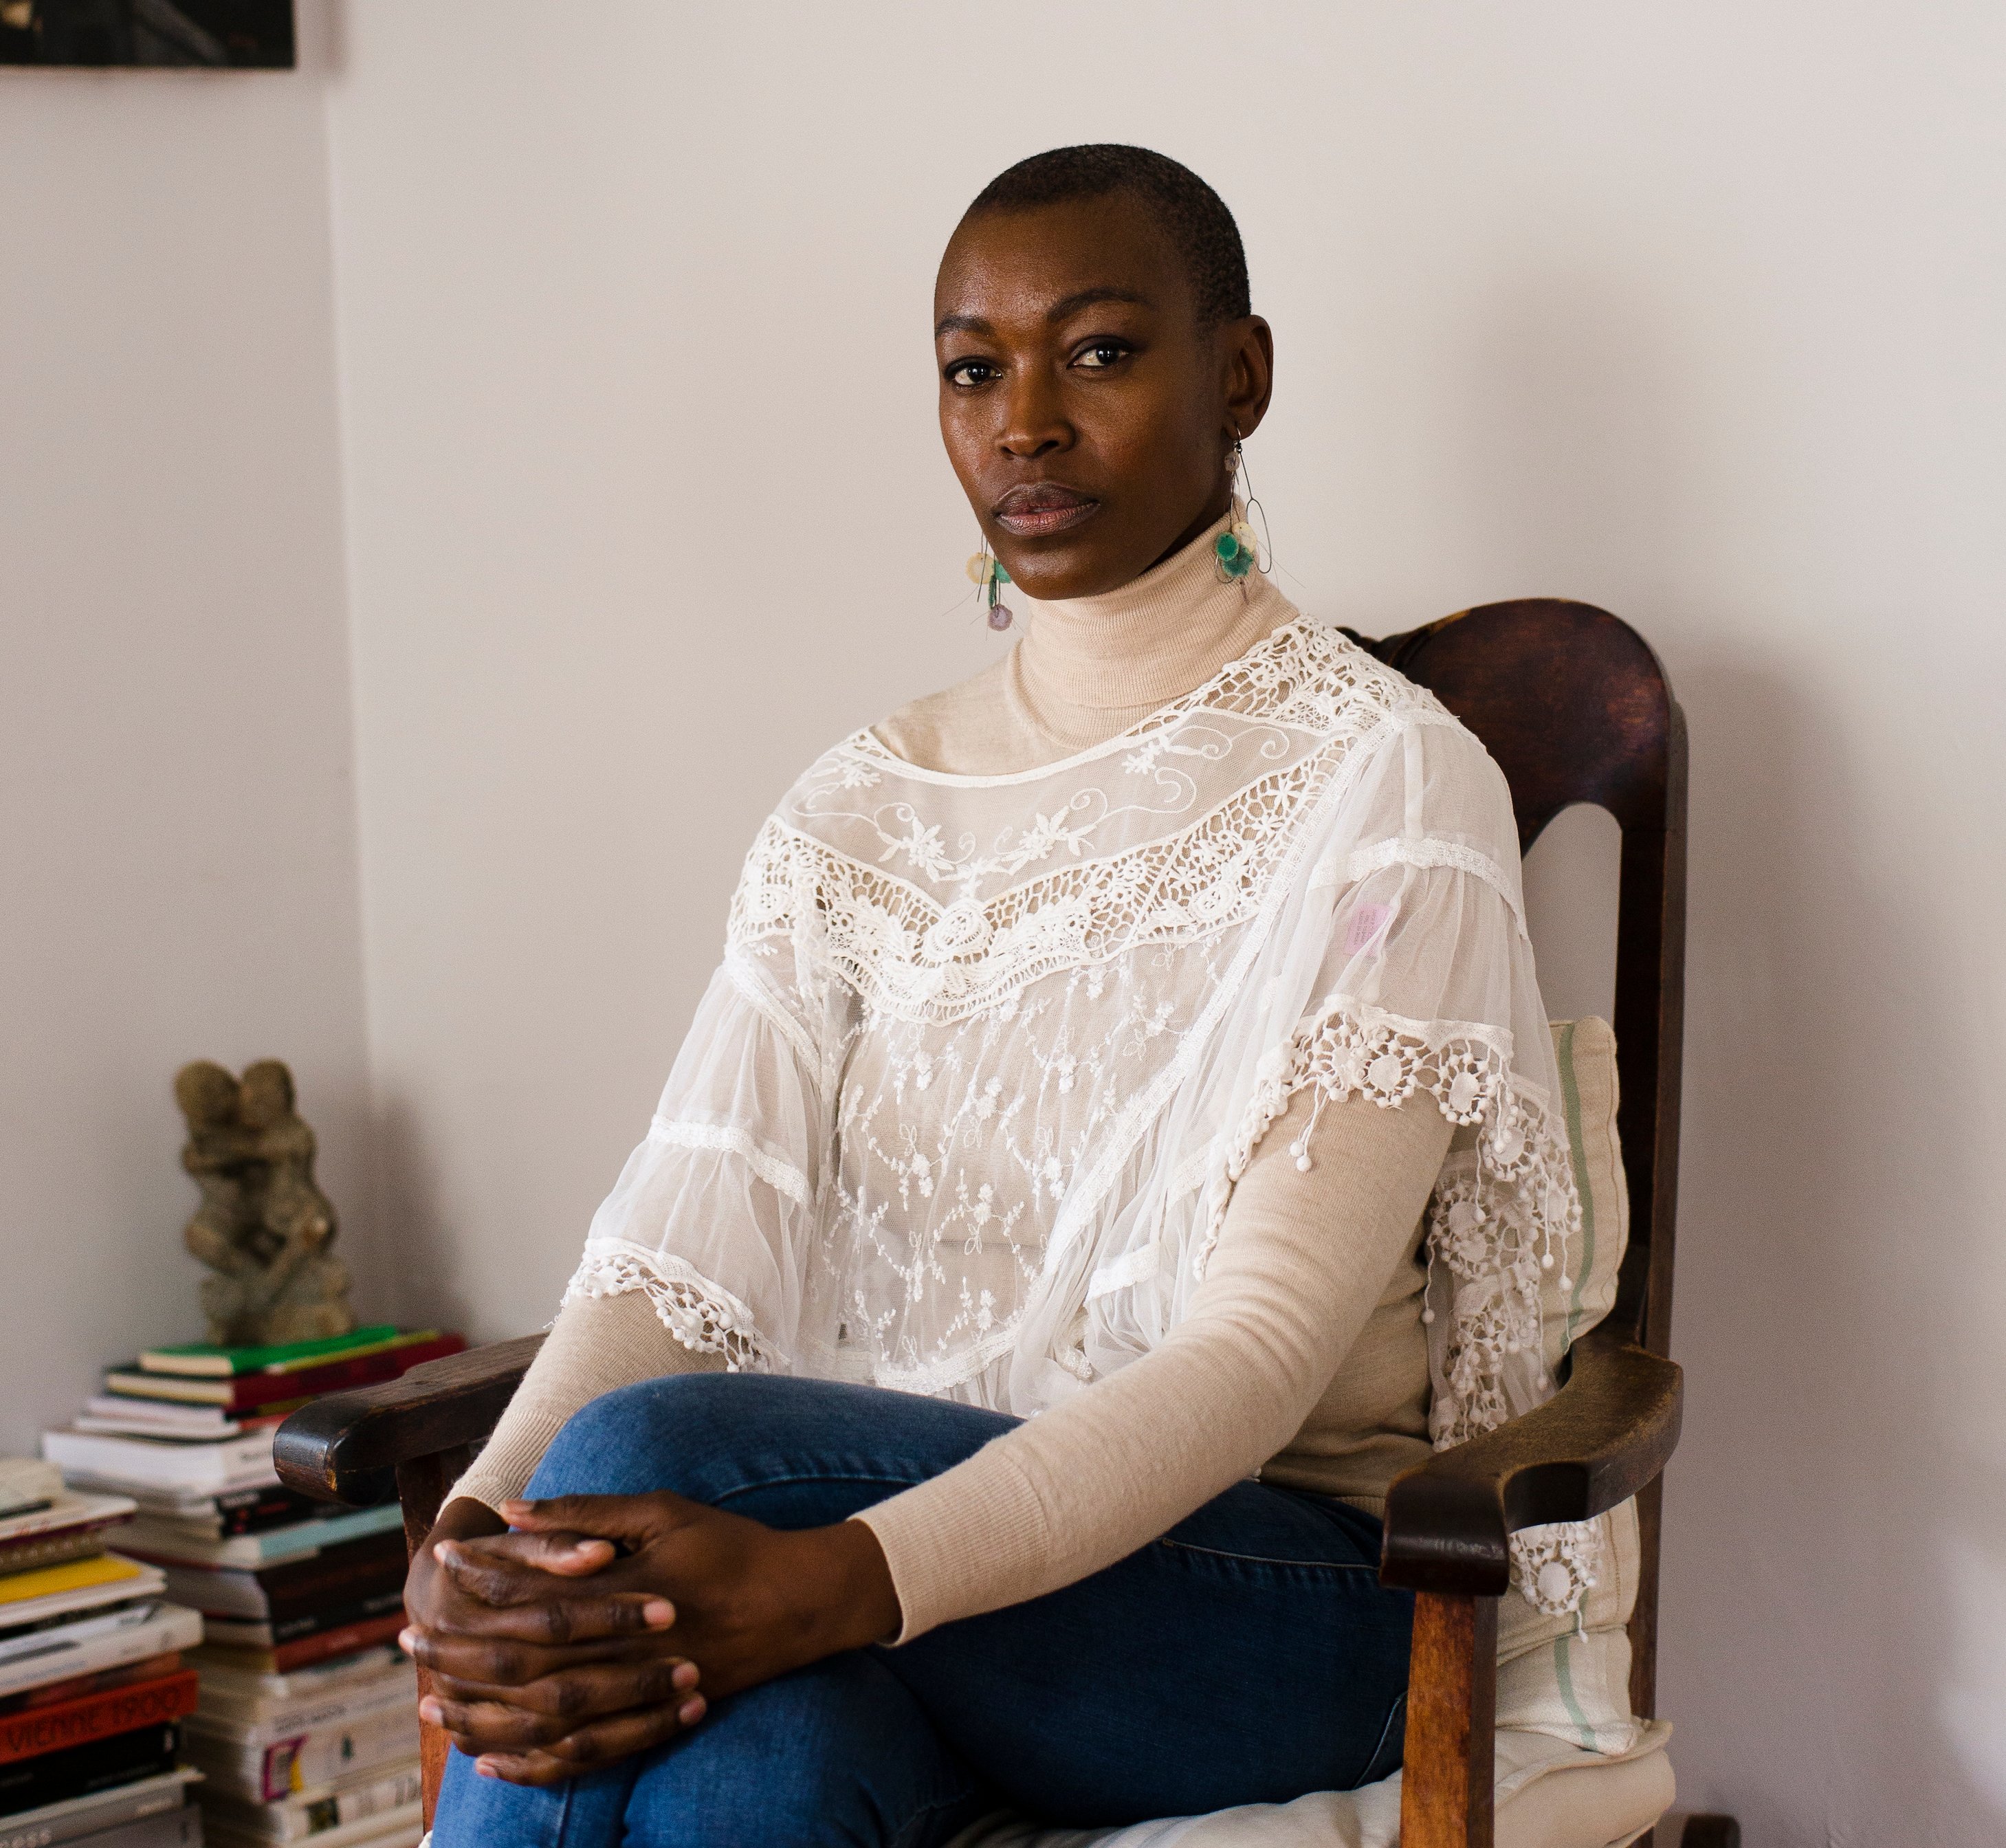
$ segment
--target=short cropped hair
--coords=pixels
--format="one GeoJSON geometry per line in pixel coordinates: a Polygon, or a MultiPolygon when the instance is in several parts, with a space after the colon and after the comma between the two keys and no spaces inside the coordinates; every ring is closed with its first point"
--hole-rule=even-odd
{"type": "Polygon", "coordinates": [[[1061,147],[1029,157],[1008,168],[989,183],[969,206],[966,218],[991,211],[1019,210],[1127,192],[1135,195],[1154,216],[1188,267],[1200,326],[1208,327],[1251,314],[1250,287],[1243,244],[1233,216],[1217,193],[1198,176],[1177,161],[1147,148],[1101,143],[1061,147]]]}

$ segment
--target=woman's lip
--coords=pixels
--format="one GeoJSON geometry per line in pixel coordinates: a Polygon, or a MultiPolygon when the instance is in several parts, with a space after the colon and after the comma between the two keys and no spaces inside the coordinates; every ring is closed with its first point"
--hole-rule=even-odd
{"type": "Polygon", "coordinates": [[[1082,524],[1099,510],[1100,502],[1089,498],[1069,495],[1062,499],[1056,496],[1024,497],[1025,504],[1011,507],[1008,497],[996,508],[993,515],[998,523],[1015,536],[1026,537],[1044,536],[1067,530],[1082,524]]]}

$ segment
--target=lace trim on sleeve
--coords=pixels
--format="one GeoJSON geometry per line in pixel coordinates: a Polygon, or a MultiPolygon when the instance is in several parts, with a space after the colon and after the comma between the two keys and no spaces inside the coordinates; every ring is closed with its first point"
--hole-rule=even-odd
{"type": "Polygon", "coordinates": [[[743,1302],[677,1258],[625,1244],[589,1247],[565,1290],[563,1301],[610,1297],[639,1290],[648,1297],[664,1327],[682,1346],[693,1352],[723,1353],[728,1372],[780,1371],[785,1361],[759,1332],[751,1312],[743,1302]]]}
{"type": "MultiPolygon", "coordinates": [[[[1513,1413],[1505,1391],[1508,1368],[1542,1398],[1552,1390],[1543,1353],[1543,1284],[1551,1276],[1563,1294],[1572,1289],[1567,1256],[1581,1216],[1567,1142],[1543,1096],[1515,1077],[1509,1034],[1471,1024],[1413,1021],[1344,995],[1332,995],[1264,1060],[1254,1104],[1226,1160],[1227,1181],[1239,1180],[1267,1131],[1306,1086],[1318,1093],[1311,1121],[1290,1147],[1300,1170],[1311,1168],[1310,1139],[1325,1103],[1360,1096],[1389,1108],[1426,1093],[1453,1124],[1476,1127],[1475,1142],[1446,1161],[1428,1206],[1427,1244],[1431,1276],[1422,1320],[1434,1325],[1438,1303],[1448,1309],[1449,1326],[1431,1340],[1431,1431],[1436,1448],[1447,1448],[1502,1424],[1513,1413]]],[[[1600,1554],[1599,1523],[1591,1522],[1532,1528],[1512,1536],[1513,1579],[1531,1603],[1552,1614],[1576,1609],[1593,1582],[1600,1554]]],[[[1223,1224],[1227,1197],[1223,1189],[1197,1260],[1201,1276],[1223,1224]]]]}

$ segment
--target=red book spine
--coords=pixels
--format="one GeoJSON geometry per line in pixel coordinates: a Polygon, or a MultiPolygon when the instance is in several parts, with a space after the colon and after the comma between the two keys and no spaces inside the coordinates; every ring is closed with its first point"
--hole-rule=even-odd
{"type": "Polygon", "coordinates": [[[77,1746],[145,1726],[176,1720],[194,1711],[197,1702],[198,1675],[190,1669],[157,1680],[0,1717],[0,1763],[7,1763],[77,1746]]]}
{"type": "Polygon", "coordinates": [[[270,1652],[274,1671],[281,1674],[392,1641],[400,1633],[408,1621],[402,1610],[281,1644],[270,1652]]]}
{"type": "Polygon", "coordinates": [[[414,1365],[463,1351],[466,1345],[463,1336],[447,1333],[435,1339],[288,1374],[248,1374],[234,1379],[227,1410],[233,1413],[252,1413],[260,1407],[379,1383],[398,1378],[414,1365]]]}

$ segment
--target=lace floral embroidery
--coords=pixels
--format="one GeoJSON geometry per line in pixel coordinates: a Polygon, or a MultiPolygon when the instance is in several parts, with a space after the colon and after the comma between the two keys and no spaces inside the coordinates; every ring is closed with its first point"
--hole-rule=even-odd
{"type": "Polygon", "coordinates": [[[727,1372],[772,1371],[777,1360],[757,1330],[751,1311],[735,1297],[702,1277],[693,1267],[668,1254],[626,1248],[589,1248],[565,1291],[564,1303],[580,1298],[602,1298],[639,1290],[647,1297],[663,1325],[681,1345],[693,1352],[724,1354],[727,1372]]]}
{"type": "Polygon", "coordinates": [[[1601,1522],[1593,1520],[1576,1522],[1560,1522],[1526,1529],[1512,1536],[1511,1580],[1530,1604],[1544,1614],[1557,1616],[1578,1610],[1588,1592],[1596,1586],[1601,1558],[1601,1522]]]}
{"type": "MultiPolygon", "coordinates": [[[[1427,1241],[1431,1274],[1422,1321],[1431,1326],[1434,1390],[1429,1420],[1434,1446],[1445,1449],[1504,1424],[1512,1414],[1507,1373],[1515,1367],[1536,1399],[1550,1393],[1543,1295],[1550,1283],[1564,1299],[1573,1287],[1566,1259],[1581,1214],[1567,1143],[1543,1099],[1514,1079],[1508,1035],[1482,1027],[1418,1023],[1336,994],[1265,1060],[1253,1107],[1226,1164],[1228,1181],[1237,1181],[1269,1128],[1285,1114],[1295,1093],[1313,1086],[1317,1094],[1311,1121],[1290,1147],[1300,1168],[1310,1168],[1309,1145],[1324,1104],[1355,1095],[1389,1107],[1424,1093],[1453,1124],[1476,1128],[1473,1144],[1447,1161],[1428,1206],[1427,1241]],[[1448,1328],[1436,1331],[1438,1303],[1448,1308],[1448,1328]]],[[[1529,1529],[1512,1539],[1515,1583],[1541,1610],[1572,1610],[1593,1582],[1599,1531],[1593,1522],[1529,1529]]],[[[1198,1255],[1200,1273],[1216,1243],[1227,1202],[1222,1194],[1198,1255]]]]}
{"type": "Polygon", "coordinates": [[[1392,721],[1454,726],[1440,703],[1326,631],[1299,623],[1281,628],[1217,678],[1115,741],[1124,753],[1100,782],[1033,804],[1031,818],[979,842],[920,813],[911,799],[878,799],[886,782],[923,776],[862,733],[824,758],[756,839],[733,905],[727,938],[735,955],[757,961],[783,938],[793,945],[804,982],[839,979],[871,1005],[906,1020],[955,1021],[995,1006],[1049,973],[1108,963],[1130,951],[1219,936],[1258,910],[1283,843],[1359,747],[1392,721]],[[1243,758],[1249,774],[1221,801],[1201,806],[1195,770],[1202,766],[1213,782],[1243,758]],[[1022,882],[984,898],[985,885],[1027,872],[1022,882]],[[1149,837],[1122,848],[1121,831],[1141,827],[1149,837]]]}

